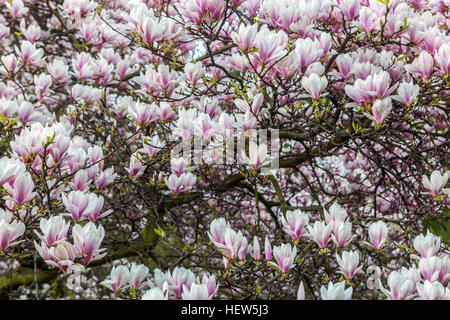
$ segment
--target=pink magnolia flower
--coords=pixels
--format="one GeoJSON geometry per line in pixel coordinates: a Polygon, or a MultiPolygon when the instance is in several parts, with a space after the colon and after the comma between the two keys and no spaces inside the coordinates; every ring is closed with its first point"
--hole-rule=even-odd
{"type": "Polygon", "coordinates": [[[25,6],[23,1],[21,0],[10,0],[12,1],[7,1],[4,3],[7,9],[14,18],[20,18],[27,13],[29,9],[26,7],[25,6]]]}
{"type": "Polygon", "coordinates": [[[305,291],[303,283],[303,281],[301,281],[297,292],[297,300],[305,300],[305,291]]]}
{"type": "Polygon", "coordinates": [[[157,111],[154,104],[150,105],[144,103],[138,102],[132,107],[130,106],[128,110],[130,114],[139,124],[144,125],[151,123],[156,121],[158,117],[157,112],[157,111]]]}
{"type": "Polygon", "coordinates": [[[352,224],[349,222],[342,222],[336,221],[338,222],[333,222],[333,230],[332,239],[335,244],[337,248],[343,247],[349,244],[352,240],[353,239],[352,234],[352,224]]]}
{"type": "Polygon", "coordinates": [[[140,287],[142,283],[148,276],[149,270],[146,266],[142,264],[138,265],[135,263],[133,263],[130,269],[129,274],[129,280],[128,280],[131,287],[131,288],[136,290],[140,287]]]}
{"type": "Polygon", "coordinates": [[[76,258],[76,253],[73,245],[63,239],[53,246],[49,246],[43,241],[40,247],[35,241],[34,244],[36,249],[40,255],[48,265],[58,268],[62,271],[65,272],[74,265],[74,261],[76,258]]]}
{"type": "Polygon", "coordinates": [[[325,249],[328,243],[331,238],[330,238],[332,230],[332,224],[327,224],[327,225],[322,221],[316,221],[313,226],[308,225],[308,230],[310,235],[312,239],[321,249],[325,249]]]}
{"type": "Polygon", "coordinates": [[[178,175],[172,173],[169,177],[170,178],[165,178],[165,182],[167,186],[172,193],[172,194],[177,195],[182,192],[187,192],[192,189],[192,188],[195,184],[197,180],[196,176],[189,172],[187,173],[183,173],[179,176],[176,176],[178,175]]]}
{"type": "Polygon", "coordinates": [[[113,266],[109,277],[100,283],[105,286],[111,290],[117,295],[119,295],[121,291],[129,285],[129,281],[130,275],[128,267],[120,265],[118,266],[113,266]]]}
{"type": "Polygon", "coordinates": [[[7,157],[2,157],[0,160],[0,186],[1,186],[15,178],[15,177],[21,173],[24,173],[25,169],[24,164],[19,161],[11,159],[7,157]]]}
{"type": "Polygon", "coordinates": [[[103,206],[103,198],[99,198],[93,194],[86,194],[80,191],[71,191],[68,195],[62,194],[62,199],[63,203],[75,221],[84,220],[85,218],[84,216],[97,209],[98,211],[99,201],[103,206]]]}
{"type": "Polygon", "coordinates": [[[61,215],[59,216],[55,216],[48,219],[42,218],[40,220],[40,229],[43,235],[39,234],[36,230],[35,232],[41,241],[42,240],[49,247],[53,246],[61,241],[66,240],[68,231],[70,227],[70,223],[66,222],[61,215]]]}
{"type": "Polygon", "coordinates": [[[324,214],[325,222],[328,224],[333,224],[337,222],[347,222],[348,216],[348,215],[347,211],[343,208],[336,202],[335,202],[330,206],[328,210],[324,210],[324,214]]]}
{"type": "Polygon", "coordinates": [[[169,296],[168,284],[165,281],[165,287],[162,289],[158,287],[156,287],[152,288],[145,293],[142,297],[141,299],[144,300],[168,300],[169,296]]]}
{"type": "Polygon", "coordinates": [[[413,104],[413,103],[415,99],[418,95],[420,91],[420,87],[416,84],[415,85],[412,81],[408,83],[404,82],[400,84],[397,91],[398,95],[391,97],[395,100],[407,106],[413,104]]]}
{"type": "Polygon", "coordinates": [[[191,169],[188,168],[188,162],[185,158],[182,157],[178,158],[171,158],[170,164],[171,162],[171,171],[179,177],[182,173],[187,172],[191,169]]]}
{"type": "Polygon", "coordinates": [[[206,70],[202,63],[200,61],[195,63],[188,63],[186,64],[184,69],[186,77],[189,82],[192,86],[195,86],[199,79],[200,79],[205,75],[206,71],[206,70]]]}
{"type": "Polygon", "coordinates": [[[434,55],[434,59],[442,74],[445,75],[450,73],[450,46],[448,43],[444,43],[438,48],[440,49],[436,51],[434,55]]]}
{"type": "Polygon", "coordinates": [[[283,215],[282,219],[282,223],[285,231],[294,241],[305,235],[305,227],[309,222],[309,216],[299,210],[293,210],[295,211],[288,210],[286,213],[286,219],[283,215]]]}
{"type": "Polygon", "coordinates": [[[197,280],[198,285],[199,284],[207,285],[206,286],[208,289],[208,295],[209,299],[211,299],[217,294],[219,287],[219,283],[218,283],[215,275],[208,276],[207,274],[204,274],[200,282],[200,279],[197,280]]]}
{"type": "Polygon", "coordinates": [[[74,241],[74,248],[77,254],[80,258],[80,262],[85,265],[89,264],[92,261],[100,259],[107,254],[102,252],[107,249],[99,249],[104,237],[105,230],[102,225],[97,228],[93,222],[89,222],[83,227],[77,223],[72,229],[72,234],[74,241]]]}
{"type": "Polygon", "coordinates": [[[415,250],[419,252],[422,258],[426,258],[428,257],[435,256],[439,250],[441,242],[440,237],[437,236],[433,234],[428,231],[426,236],[422,235],[422,234],[418,236],[414,239],[413,245],[415,250]]]}
{"type": "Polygon", "coordinates": [[[357,17],[359,13],[360,7],[360,0],[341,0],[339,8],[343,13],[345,17],[348,21],[350,21],[357,17]]]}
{"type": "Polygon", "coordinates": [[[379,24],[376,23],[379,22],[380,18],[370,7],[365,7],[365,6],[360,8],[359,13],[359,17],[358,21],[353,21],[353,25],[361,29],[366,33],[370,33],[379,28],[379,24]]]}
{"type": "Polygon", "coordinates": [[[37,193],[33,192],[34,184],[30,173],[26,172],[20,174],[16,177],[12,186],[8,184],[5,184],[4,187],[7,191],[13,200],[17,205],[21,206],[30,201],[35,197],[37,193]]]}
{"type": "Polygon", "coordinates": [[[193,283],[190,288],[184,285],[183,288],[182,299],[185,300],[211,300],[211,298],[209,294],[208,288],[206,284],[199,284],[193,283]]]}
{"type": "Polygon", "coordinates": [[[169,121],[176,118],[178,116],[176,112],[174,110],[169,103],[161,102],[158,111],[159,118],[160,116],[161,121],[169,121]]]}
{"type": "Polygon", "coordinates": [[[345,289],[345,282],[339,282],[335,284],[334,284],[330,281],[327,288],[324,286],[321,287],[321,296],[322,300],[351,300],[353,291],[352,287],[345,289]]]}
{"type": "Polygon", "coordinates": [[[112,183],[113,183],[118,174],[114,173],[114,168],[109,168],[101,172],[95,181],[96,188],[99,189],[103,189],[105,188],[112,183]]]}
{"type": "Polygon", "coordinates": [[[12,214],[5,215],[4,214],[2,218],[0,215],[0,252],[19,243],[20,242],[14,242],[14,240],[23,235],[25,231],[25,225],[23,222],[15,220],[11,222],[12,214]]]}
{"type": "Polygon", "coordinates": [[[365,113],[366,116],[370,119],[374,121],[379,125],[381,125],[386,119],[390,113],[392,109],[392,104],[391,99],[389,96],[388,98],[382,99],[383,100],[378,99],[373,103],[372,108],[372,114],[365,113]]]}
{"type": "Polygon", "coordinates": [[[404,300],[410,298],[414,289],[414,283],[408,278],[397,271],[392,271],[389,275],[387,281],[390,290],[385,289],[379,279],[379,285],[380,289],[389,299],[394,300],[404,300]]]}
{"type": "Polygon", "coordinates": [[[252,170],[256,170],[266,165],[270,162],[270,159],[267,154],[267,144],[263,144],[257,145],[254,141],[250,142],[249,151],[249,157],[246,155],[244,150],[242,150],[242,154],[241,155],[245,164],[249,165],[252,170]]]}
{"type": "Polygon", "coordinates": [[[408,72],[416,76],[418,76],[426,80],[430,78],[433,72],[434,62],[433,56],[426,51],[422,51],[418,57],[414,60],[412,64],[406,65],[405,68],[408,72]]]}
{"type": "Polygon", "coordinates": [[[269,260],[268,264],[279,270],[283,274],[288,274],[289,270],[295,267],[295,261],[297,254],[297,249],[295,246],[293,247],[289,244],[283,244],[280,246],[275,246],[273,249],[273,255],[277,263],[270,261],[269,260]]]}
{"type": "Polygon", "coordinates": [[[442,175],[439,171],[435,170],[431,174],[430,178],[424,175],[422,179],[422,183],[427,190],[429,191],[433,198],[437,197],[447,183],[448,179],[448,174],[447,172],[442,175]]]}
{"type": "Polygon", "coordinates": [[[440,258],[436,256],[430,256],[432,257],[422,258],[419,261],[419,269],[423,279],[428,281],[433,282],[439,279],[439,276],[441,272],[441,268],[443,267],[443,263],[444,261],[440,258]]]}
{"type": "MultiPolygon", "coordinates": [[[[175,299],[181,298],[183,293],[186,289],[190,290],[191,286],[196,283],[196,279],[194,274],[191,270],[181,267],[175,267],[172,272],[168,271],[166,273],[166,277],[169,287],[170,292],[174,294],[175,299]]],[[[208,289],[205,284],[206,294],[208,296],[208,289]]]]}
{"type": "Polygon", "coordinates": [[[92,180],[90,179],[89,178],[88,171],[86,170],[79,170],[73,177],[71,182],[70,184],[73,190],[75,191],[79,191],[86,192],[89,188],[89,186],[92,180]]]}
{"type": "Polygon", "coordinates": [[[108,210],[100,214],[102,210],[104,202],[104,200],[103,196],[99,196],[95,194],[90,194],[89,197],[89,206],[83,214],[81,220],[86,220],[86,219],[92,222],[94,222],[107,216],[113,212],[113,210],[108,210]]]}
{"type": "Polygon", "coordinates": [[[265,257],[266,261],[271,261],[272,259],[272,248],[269,240],[267,236],[265,238],[265,257]]]}
{"type": "Polygon", "coordinates": [[[260,245],[257,236],[254,236],[253,243],[253,257],[255,261],[259,261],[261,258],[261,254],[260,245]]]}
{"type": "Polygon", "coordinates": [[[340,268],[340,273],[344,274],[345,279],[350,280],[354,277],[354,275],[361,271],[362,267],[363,266],[358,267],[359,261],[359,255],[357,251],[344,251],[340,257],[337,253],[336,258],[339,266],[340,268]]]}
{"type": "Polygon", "coordinates": [[[225,240],[224,239],[225,233],[228,228],[231,228],[229,223],[223,218],[217,218],[212,221],[210,225],[210,231],[208,232],[208,236],[213,244],[220,244],[224,245],[225,244],[225,240]]]}
{"type": "Polygon", "coordinates": [[[244,260],[247,253],[248,247],[248,242],[246,238],[241,231],[237,232],[230,228],[227,228],[224,234],[224,244],[219,243],[215,243],[216,247],[230,260],[234,260],[239,258],[240,260],[244,260]]]}
{"type": "Polygon", "coordinates": [[[425,280],[423,284],[419,283],[416,285],[417,291],[420,297],[424,300],[442,300],[446,292],[446,289],[441,283],[437,281],[431,282],[427,280],[425,280]]]}
{"type": "Polygon", "coordinates": [[[221,19],[224,13],[226,5],[226,2],[219,0],[187,0],[182,7],[183,11],[183,15],[197,25],[206,22],[211,23],[214,21],[221,19]]]}
{"type": "Polygon", "coordinates": [[[349,54],[341,54],[343,55],[339,55],[336,59],[336,64],[338,68],[339,72],[339,74],[342,78],[346,79],[350,77],[354,60],[352,58],[349,54]]]}
{"type": "Polygon", "coordinates": [[[270,66],[276,61],[282,57],[286,52],[285,47],[288,39],[287,35],[284,31],[280,30],[277,32],[269,30],[265,24],[258,32],[255,39],[254,45],[258,50],[252,54],[258,64],[266,66],[270,66]]]}
{"type": "Polygon", "coordinates": [[[300,38],[296,40],[294,53],[296,58],[294,59],[298,61],[298,67],[305,69],[310,65],[318,60],[323,54],[323,49],[319,41],[313,40],[309,37],[304,39],[300,38]]]}
{"type": "Polygon", "coordinates": [[[258,30],[258,24],[248,25],[241,24],[239,27],[238,31],[231,34],[231,39],[232,37],[233,41],[237,43],[239,48],[243,51],[247,51],[253,47],[256,37],[258,30]]]}
{"type": "Polygon", "coordinates": [[[382,221],[378,221],[371,224],[368,229],[370,244],[377,250],[379,250],[384,246],[387,239],[388,231],[386,224],[382,221]]]}
{"type": "Polygon", "coordinates": [[[131,155],[129,167],[128,171],[130,175],[136,179],[140,177],[144,172],[146,168],[147,167],[143,165],[141,159],[140,160],[136,154],[132,154],[134,155],[131,155]]]}
{"type": "Polygon", "coordinates": [[[328,84],[326,77],[319,77],[317,74],[313,73],[308,77],[303,77],[302,80],[302,85],[305,89],[311,96],[312,98],[316,100],[320,98],[320,96],[328,84]]]}

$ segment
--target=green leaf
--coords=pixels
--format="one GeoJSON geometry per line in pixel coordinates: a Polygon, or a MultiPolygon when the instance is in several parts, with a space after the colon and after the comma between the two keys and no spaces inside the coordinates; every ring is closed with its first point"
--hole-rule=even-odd
{"type": "Polygon", "coordinates": [[[442,214],[442,217],[430,219],[425,220],[425,226],[434,234],[441,237],[442,240],[447,246],[450,245],[450,211],[447,211],[442,214]]]}
{"type": "Polygon", "coordinates": [[[153,229],[156,234],[162,238],[165,238],[166,237],[166,233],[165,232],[161,227],[158,227],[158,229],[153,229]]]}

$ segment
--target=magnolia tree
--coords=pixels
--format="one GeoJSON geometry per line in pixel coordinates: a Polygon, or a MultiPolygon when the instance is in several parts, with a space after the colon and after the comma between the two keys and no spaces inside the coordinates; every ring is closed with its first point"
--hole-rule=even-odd
{"type": "Polygon", "coordinates": [[[450,299],[449,217],[449,119],[450,67],[450,0],[101,0],[0,0],[0,298],[16,299],[450,299]]]}

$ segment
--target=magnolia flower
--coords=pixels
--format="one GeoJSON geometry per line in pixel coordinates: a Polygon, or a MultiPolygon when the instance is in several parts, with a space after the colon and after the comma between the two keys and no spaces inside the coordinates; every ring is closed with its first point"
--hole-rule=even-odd
{"type": "Polygon", "coordinates": [[[210,232],[207,233],[211,241],[212,242],[216,245],[217,244],[223,244],[225,243],[224,239],[225,231],[229,228],[231,228],[228,222],[223,218],[217,218],[212,221],[210,225],[210,232]]]}
{"type": "MultiPolygon", "coordinates": [[[[186,288],[190,289],[192,284],[194,284],[196,280],[194,273],[190,270],[182,267],[175,267],[172,272],[168,271],[166,273],[166,278],[169,285],[170,292],[174,293],[175,299],[182,297],[182,294],[186,288]]],[[[208,293],[208,289],[205,284],[207,294],[208,293]]]]}
{"type": "Polygon", "coordinates": [[[316,99],[315,100],[319,99],[321,94],[327,86],[328,84],[326,77],[319,77],[317,74],[313,73],[308,77],[303,77],[301,82],[306,91],[311,95],[312,99],[316,99]]]}
{"type": "Polygon", "coordinates": [[[292,211],[288,210],[286,213],[286,219],[283,215],[282,219],[282,223],[285,231],[294,241],[298,239],[305,234],[305,227],[309,222],[309,217],[307,214],[303,213],[299,210],[292,211]]]}
{"type": "Polygon", "coordinates": [[[44,260],[44,262],[51,266],[58,268],[62,271],[65,272],[71,267],[75,265],[74,261],[76,258],[76,253],[74,248],[72,244],[64,240],[61,240],[54,244],[54,246],[49,246],[43,241],[40,247],[35,241],[34,244],[37,251],[44,260]]]}
{"type": "Polygon", "coordinates": [[[206,70],[202,63],[200,61],[196,63],[187,63],[184,68],[185,74],[187,79],[192,86],[195,86],[198,80],[202,78],[205,74],[206,70]]]}
{"type": "Polygon", "coordinates": [[[343,208],[336,202],[330,206],[328,210],[324,210],[324,215],[325,221],[327,224],[337,222],[346,222],[348,218],[348,216],[347,211],[343,208]]]}
{"type": "Polygon", "coordinates": [[[368,229],[370,243],[376,250],[380,250],[384,245],[387,239],[388,231],[386,224],[382,221],[378,221],[376,222],[371,224],[368,229]]]}
{"type": "Polygon", "coordinates": [[[101,258],[107,254],[102,252],[106,249],[99,249],[104,236],[105,231],[102,225],[96,228],[95,223],[89,222],[83,227],[77,223],[72,229],[72,234],[74,241],[74,247],[76,251],[77,255],[81,256],[80,262],[85,265],[89,264],[92,261],[97,260],[101,258]]]}
{"type": "Polygon", "coordinates": [[[397,271],[392,271],[389,275],[387,280],[388,284],[390,290],[385,289],[382,285],[380,280],[378,280],[380,289],[389,299],[394,300],[401,300],[408,299],[412,293],[414,289],[414,285],[413,281],[408,278],[397,271]]]}
{"type": "Polygon", "coordinates": [[[433,256],[439,251],[441,242],[441,238],[433,234],[428,231],[426,236],[420,235],[415,238],[413,244],[415,250],[419,252],[422,258],[425,258],[433,256]]]}
{"type": "Polygon", "coordinates": [[[144,281],[146,277],[147,278],[149,271],[148,267],[142,264],[138,265],[135,263],[133,263],[130,269],[129,276],[129,283],[132,289],[133,289],[137,290],[140,286],[143,280],[144,281]]]}
{"type": "Polygon", "coordinates": [[[268,261],[272,260],[272,250],[270,242],[267,236],[265,238],[265,257],[266,261],[268,261]]]}
{"type": "Polygon", "coordinates": [[[427,280],[425,280],[423,284],[421,283],[417,283],[416,287],[419,295],[423,300],[441,300],[444,296],[446,292],[446,288],[440,283],[437,281],[431,282],[427,280]]]}
{"type": "Polygon", "coordinates": [[[362,267],[362,266],[358,267],[359,261],[359,255],[357,251],[344,251],[341,257],[337,254],[336,253],[336,258],[339,266],[340,268],[340,273],[344,274],[345,279],[350,280],[354,277],[355,274],[361,271],[362,267]]]}
{"type": "Polygon", "coordinates": [[[330,239],[331,234],[332,230],[332,225],[330,224],[326,225],[323,221],[316,221],[312,227],[309,224],[308,227],[309,233],[312,239],[321,249],[325,249],[330,239]]]}
{"type": "Polygon", "coordinates": [[[230,37],[234,40],[233,41],[237,43],[239,48],[243,51],[246,51],[253,47],[254,43],[258,30],[258,24],[248,25],[241,24],[237,32],[232,32],[230,37]]]}
{"type": "Polygon", "coordinates": [[[439,275],[440,275],[444,260],[436,256],[430,256],[432,257],[422,258],[419,261],[419,269],[423,279],[428,281],[433,282],[439,279],[439,275]]]}
{"type": "Polygon", "coordinates": [[[95,182],[96,188],[99,189],[103,189],[105,188],[112,183],[113,183],[118,174],[114,173],[114,168],[111,167],[101,172],[97,178],[95,182]]]}
{"type": "Polygon", "coordinates": [[[216,276],[214,275],[209,276],[205,274],[204,274],[201,280],[201,282],[199,278],[197,281],[198,284],[202,284],[207,286],[209,299],[212,299],[217,293],[219,288],[219,284],[217,283],[216,276]]]}
{"type": "Polygon", "coordinates": [[[277,263],[270,261],[269,260],[268,264],[279,270],[282,274],[286,274],[291,268],[295,267],[295,260],[297,253],[297,249],[294,245],[292,248],[290,244],[283,244],[280,246],[275,246],[273,249],[273,254],[275,259],[277,263]]]}
{"type": "Polygon", "coordinates": [[[1,186],[13,179],[20,173],[24,173],[25,169],[24,164],[19,161],[11,159],[7,157],[2,157],[0,160],[0,186],[1,186]]]}
{"type": "Polygon", "coordinates": [[[439,171],[436,170],[431,173],[430,179],[426,176],[424,175],[422,179],[422,184],[424,185],[425,189],[427,189],[433,197],[434,198],[442,191],[443,187],[447,184],[448,178],[448,174],[447,172],[442,175],[439,171]]]}
{"type": "Polygon", "coordinates": [[[429,53],[427,51],[423,50],[419,55],[413,62],[412,64],[405,65],[405,69],[410,73],[416,76],[418,76],[426,80],[430,78],[433,71],[434,65],[434,61],[433,56],[429,53]]]}
{"type": "Polygon", "coordinates": [[[372,114],[364,113],[368,118],[374,121],[379,125],[383,123],[390,113],[392,109],[392,104],[391,99],[392,98],[388,97],[384,99],[381,99],[383,100],[378,99],[373,103],[372,108],[372,114]]]}
{"type": "Polygon", "coordinates": [[[130,175],[136,179],[140,177],[144,172],[146,168],[147,167],[143,165],[141,159],[139,159],[137,155],[133,154],[134,155],[131,155],[129,167],[128,172],[130,175]]]}
{"type": "Polygon", "coordinates": [[[405,105],[411,105],[414,101],[414,100],[418,95],[420,91],[420,89],[419,85],[415,84],[412,81],[408,83],[404,82],[400,84],[397,91],[398,95],[391,97],[395,100],[405,105]]]}
{"type": "Polygon", "coordinates": [[[17,205],[21,206],[30,201],[35,197],[37,193],[33,192],[34,184],[30,173],[26,172],[20,174],[16,177],[12,186],[5,184],[4,187],[17,205]]]}
{"type": "Polygon", "coordinates": [[[40,220],[40,229],[43,234],[44,235],[40,235],[36,230],[35,232],[39,238],[41,240],[46,243],[49,247],[54,245],[61,241],[66,239],[68,231],[70,227],[70,223],[66,222],[60,214],[59,216],[55,216],[48,219],[42,218],[40,220]]]}
{"type": "Polygon", "coordinates": [[[352,234],[352,224],[349,222],[334,222],[333,225],[333,233],[331,237],[337,248],[343,247],[349,244],[352,240],[353,239],[352,234]]]}
{"type": "Polygon", "coordinates": [[[321,296],[322,300],[351,300],[353,291],[352,287],[345,289],[345,282],[339,282],[335,284],[334,284],[330,281],[327,288],[324,286],[321,287],[321,296]]]}
{"type": "Polygon", "coordinates": [[[211,300],[210,296],[209,295],[208,288],[206,284],[199,284],[193,283],[189,289],[187,286],[183,285],[183,289],[182,298],[184,300],[211,300]]]}
{"type": "Polygon", "coordinates": [[[13,222],[10,222],[12,215],[8,215],[8,217],[4,219],[0,219],[0,252],[5,250],[6,248],[11,247],[19,243],[20,242],[14,242],[14,240],[23,235],[25,231],[25,225],[23,222],[14,220],[13,222]]]}
{"type": "Polygon", "coordinates": [[[228,259],[233,260],[237,259],[244,260],[247,253],[248,247],[248,242],[245,236],[244,237],[241,231],[237,232],[230,228],[227,228],[224,233],[223,239],[223,243],[217,243],[213,242],[215,245],[228,259]]]}
{"type": "Polygon", "coordinates": [[[254,236],[253,245],[253,258],[257,261],[259,261],[261,258],[261,254],[260,245],[257,236],[254,236]]]}
{"type": "Polygon", "coordinates": [[[128,110],[130,114],[139,124],[144,125],[156,121],[158,117],[157,112],[155,105],[149,105],[144,103],[138,102],[134,104],[134,109],[131,105],[128,110]]]}
{"type": "Polygon", "coordinates": [[[249,165],[252,170],[256,170],[261,167],[267,165],[270,161],[267,154],[267,146],[266,144],[262,144],[258,145],[254,142],[250,142],[249,151],[249,157],[247,157],[244,150],[242,150],[242,156],[245,164],[249,165]]]}
{"type": "Polygon", "coordinates": [[[86,194],[80,191],[71,191],[68,195],[62,194],[62,201],[66,208],[72,216],[73,220],[77,221],[82,220],[85,218],[84,216],[95,210],[99,204],[100,201],[103,205],[103,198],[99,198],[95,199],[97,196],[92,197],[88,194],[86,194]]]}
{"type": "Polygon", "coordinates": [[[305,292],[304,288],[303,281],[301,281],[297,292],[297,300],[305,300],[305,292]]]}
{"type": "Polygon", "coordinates": [[[152,288],[145,293],[142,297],[141,300],[168,300],[169,296],[168,284],[165,281],[163,289],[156,287],[152,288]]]}
{"type": "Polygon", "coordinates": [[[104,200],[103,196],[94,194],[93,193],[89,195],[89,204],[88,208],[84,212],[80,220],[86,220],[86,219],[92,222],[94,222],[107,216],[113,212],[113,210],[108,210],[100,214],[102,210],[104,202],[104,200]]]}
{"type": "Polygon", "coordinates": [[[111,271],[109,278],[101,282],[101,284],[105,286],[111,290],[117,295],[119,295],[122,289],[126,288],[128,285],[130,276],[128,267],[120,265],[118,266],[114,266],[111,271]]]}

